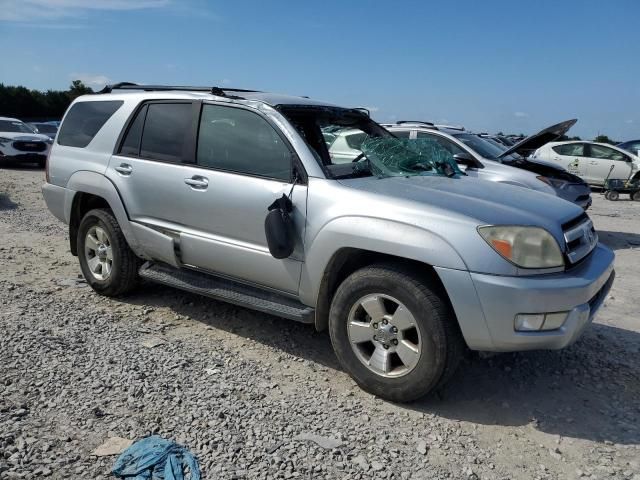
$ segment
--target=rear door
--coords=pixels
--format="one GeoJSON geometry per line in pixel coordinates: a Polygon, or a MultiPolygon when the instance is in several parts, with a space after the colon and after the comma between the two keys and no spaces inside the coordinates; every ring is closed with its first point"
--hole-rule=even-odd
{"type": "Polygon", "coordinates": [[[551,158],[549,159],[571,173],[578,176],[586,181],[589,181],[587,165],[588,161],[585,155],[585,144],[581,142],[555,145],[550,148],[551,158]]]}
{"type": "Polygon", "coordinates": [[[587,144],[588,163],[587,167],[589,183],[598,185],[602,185],[607,177],[614,179],[627,179],[631,172],[631,165],[628,161],[629,157],[615,149],[603,145],[593,144],[587,144]]]}

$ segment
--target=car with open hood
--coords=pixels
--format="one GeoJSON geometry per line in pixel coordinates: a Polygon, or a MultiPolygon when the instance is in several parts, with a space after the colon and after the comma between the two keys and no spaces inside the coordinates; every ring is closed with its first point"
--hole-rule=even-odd
{"type": "Polygon", "coordinates": [[[0,163],[35,163],[41,166],[45,165],[47,154],[52,143],[52,141],[48,136],[35,133],[34,130],[18,119],[6,117],[0,117],[0,163]]]}
{"type": "Polygon", "coordinates": [[[69,227],[70,253],[77,255],[84,278],[95,291],[106,296],[125,295],[144,279],[315,326],[318,331],[328,330],[339,362],[362,388],[391,401],[412,401],[446,382],[456,370],[465,348],[482,351],[512,351],[562,348],[574,342],[593,320],[614,281],[613,252],[599,242],[591,220],[581,208],[569,202],[529,189],[475,179],[463,174],[450,153],[433,140],[397,138],[357,108],[346,108],[307,98],[229,88],[119,84],[75,100],[65,114],[48,162],[43,194],[49,210],[69,227]],[[346,161],[327,145],[342,130],[361,135],[356,144],[360,153],[346,161]]]}
{"type": "Polygon", "coordinates": [[[585,141],[566,141],[564,142],[551,142],[539,148],[533,155],[532,159],[538,162],[546,162],[566,169],[574,175],[578,176],[589,184],[602,187],[607,179],[635,180],[640,178],[640,160],[639,156],[620,147],[608,144],[585,141]]]}
{"type": "Polygon", "coordinates": [[[583,180],[557,165],[526,156],[541,145],[564,134],[576,121],[571,120],[547,128],[508,147],[481,135],[459,128],[454,129],[439,127],[429,122],[405,121],[384,125],[394,135],[402,135],[414,139],[427,138],[437,142],[452,154],[468,176],[491,181],[519,186],[554,195],[576,204],[586,210],[592,203],[590,188],[583,180]]]}

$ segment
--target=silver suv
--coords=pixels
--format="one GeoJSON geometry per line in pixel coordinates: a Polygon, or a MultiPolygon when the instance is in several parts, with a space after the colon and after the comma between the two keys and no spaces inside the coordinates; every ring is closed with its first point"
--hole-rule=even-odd
{"type": "Polygon", "coordinates": [[[613,252],[599,243],[590,219],[579,207],[555,197],[512,186],[487,182],[462,175],[450,153],[431,140],[397,139],[362,112],[304,98],[249,91],[121,84],[104,89],[104,93],[80,97],[68,109],[49,158],[43,194],[50,211],[69,226],[71,253],[78,256],[85,279],[99,293],[113,297],[131,290],[142,278],[327,329],[341,366],[366,390],[393,401],[412,401],[445,382],[453,374],[465,347],[486,352],[562,348],[576,340],[595,315],[613,282],[613,252]],[[360,131],[359,155],[348,162],[333,159],[325,136],[343,129],[360,131]]]}

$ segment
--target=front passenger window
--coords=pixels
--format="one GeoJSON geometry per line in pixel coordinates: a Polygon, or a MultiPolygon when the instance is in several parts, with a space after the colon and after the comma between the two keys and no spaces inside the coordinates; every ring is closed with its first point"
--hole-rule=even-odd
{"type": "Polygon", "coordinates": [[[292,153],[282,139],[268,122],[257,114],[241,108],[212,105],[203,105],[198,139],[197,164],[204,167],[276,179],[289,182],[291,178],[292,153]]]}

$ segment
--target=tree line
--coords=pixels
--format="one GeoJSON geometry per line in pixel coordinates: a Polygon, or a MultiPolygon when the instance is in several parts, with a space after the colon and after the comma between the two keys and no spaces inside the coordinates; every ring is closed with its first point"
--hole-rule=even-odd
{"type": "Polygon", "coordinates": [[[41,120],[60,119],[70,104],[76,97],[93,92],[91,88],[85,85],[79,80],[73,80],[67,90],[49,90],[45,92],[34,90],[21,86],[10,86],[0,83],[0,116],[16,117],[22,120],[41,120]]]}

